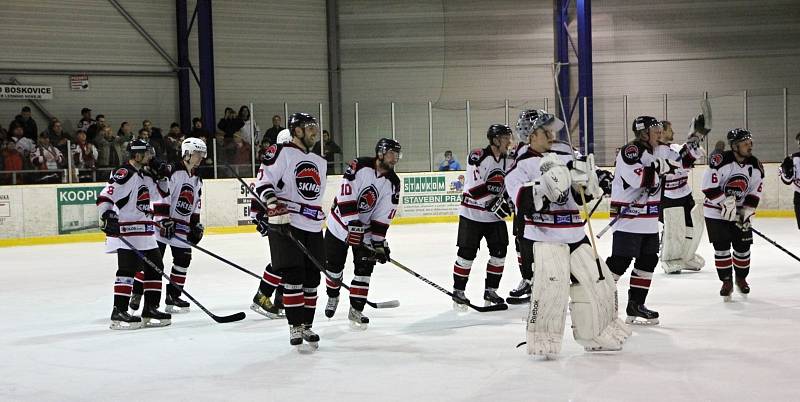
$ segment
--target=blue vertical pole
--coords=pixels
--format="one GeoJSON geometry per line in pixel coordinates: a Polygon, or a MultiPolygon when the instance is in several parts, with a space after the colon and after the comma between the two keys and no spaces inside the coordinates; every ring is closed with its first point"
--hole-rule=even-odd
{"type": "Polygon", "coordinates": [[[188,133],[191,129],[191,109],[190,78],[189,73],[190,64],[189,60],[188,35],[187,0],[176,0],[177,54],[178,52],[178,91],[179,113],[179,121],[183,132],[188,133]]]}
{"type": "Polygon", "coordinates": [[[571,119],[570,102],[569,51],[569,42],[568,33],[566,29],[568,18],[569,0],[554,0],[554,24],[555,58],[556,64],[561,66],[557,75],[558,85],[558,93],[556,93],[556,101],[562,102],[565,116],[562,113],[561,105],[556,104],[555,110],[555,114],[560,116],[568,125],[571,119]]]}
{"type": "Polygon", "coordinates": [[[200,76],[201,114],[204,127],[212,134],[216,131],[215,116],[215,92],[213,42],[212,21],[212,7],[211,0],[197,0],[198,26],[198,40],[200,76]]]}
{"type": "Polygon", "coordinates": [[[592,50],[591,5],[591,0],[577,0],[576,6],[577,10],[579,60],[579,94],[587,99],[587,107],[584,116],[584,109],[579,106],[580,114],[581,142],[587,144],[588,148],[584,151],[588,154],[594,152],[593,117],[593,95],[592,50]],[[585,126],[587,132],[583,132],[585,126]]]}

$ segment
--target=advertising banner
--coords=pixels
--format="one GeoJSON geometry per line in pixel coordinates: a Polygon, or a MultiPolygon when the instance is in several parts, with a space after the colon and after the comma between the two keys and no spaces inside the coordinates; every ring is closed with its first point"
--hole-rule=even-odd
{"type": "Polygon", "coordinates": [[[58,212],[58,233],[61,234],[96,231],[99,227],[99,219],[96,204],[96,200],[99,193],[103,190],[104,186],[92,186],[90,187],[76,187],[58,188],[56,192],[58,212]]]}

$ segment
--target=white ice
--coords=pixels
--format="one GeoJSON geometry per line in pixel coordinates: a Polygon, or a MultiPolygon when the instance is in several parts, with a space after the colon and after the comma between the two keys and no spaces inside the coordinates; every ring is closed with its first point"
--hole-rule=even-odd
{"type": "MultiPolygon", "coordinates": [[[[321,335],[320,349],[313,355],[300,355],[289,346],[286,321],[269,320],[247,309],[259,282],[195,250],[186,289],[216,314],[248,312],[245,321],[217,325],[196,307],[186,315],[173,315],[173,326],[132,331],[108,330],[116,259],[96,243],[8,248],[0,249],[0,400],[53,401],[90,400],[251,400],[402,401],[491,400],[505,401],[602,400],[656,401],[701,400],[799,400],[800,263],[756,236],[752,255],[751,294],[747,300],[736,294],[732,303],[722,303],[710,244],[700,245],[708,266],[700,272],[669,276],[657,268],[647,305],[661,313],[661,326],[636,328],[621,352],[585,353],[566,328],[561,358],[552,362],[534,358],[515,345],[524,340],[527,306],[511,306],[508,311],[491,313],[455,313],[447,296],[390,264],[376,267],[369,296],[372,301],[401,300],[400,308],[364,311],[373,322],[365,333],[350,330],[346,317],[348,305],[344,298],[334,319],[328,321],[321,312],[327,298],[321,285],[315,329],[321,335]]],[[[398,225],[390,229],[392,257],[446,288],[451,288],[456,234],[456,224],[398,225]]],[[[265,240],[255,234],[207,235],[201,245],[259,273],[269,260],[265,240]]],[[[800,253],[800,239],[793,219],[759,219],[754,226],[790,250],[800,253]]],[[[467,293],[475,301],[481,300],[486,253],[483,248],[474,266],[467,293]]],[[[512,245],[500,291],[505,296],[520,279],[512,245]]],[[[598,244],[601,257],[609,254],[611,237],[608,233],[598,244]]],[[[626,300],[628,274],[620,283],[621,305],[626,300]]],[[[595,231],[608,221],[595,220],[595,231]]]]}

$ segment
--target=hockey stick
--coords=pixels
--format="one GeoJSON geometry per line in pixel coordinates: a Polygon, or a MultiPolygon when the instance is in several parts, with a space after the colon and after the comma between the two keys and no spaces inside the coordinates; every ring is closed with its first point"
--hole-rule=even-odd
{"type": "Polygon", "coordinates": [[[255,278],[261,278],[259,275],[236,264],[214,253],[199,246],[181,238],[177,236],[173,236],[173,239],[176,239],[181,242],[199,250],[204,253],[221,261],[255,278]]]}
{"type": "Polygon", "coordinates": [[[756,229],[751,227],[751,230],[762,238],[778,248],[779,249],[783,251],[796,260],[800,261],[800,257],[799,257],[792,253],[782,246],[773,240],[769,238],[756,229]]]}
{"type": "MultiPolygon", "coordinates": [[[[326,278],[333,282],[338,284],[350,292],[350,287],[339,280],[330,277],[320,262],[309,252],[307,248],[290,233],[282,234],[292,241],[295,246],[298,247],[326,278]]],[[[246,183],[232,167],[226,164],[225,166],[231,170],[237,179],[247,190],[254,198],[254,199],[266,212],[267,208],[255,193],[253,189],[246,183]]],[[[385,308],[395,308],[399,306],[399,300],[393,300],[382,302],[374,302],[367,300],[365,303],[376,309],[385,308]]]]}
{"type": "MultiPolygon", "coordinates": [[[[393,259],[389,259],[390,262],[398,267],[403,270],[451,297],[453,297],[453,293],[449,291],[444,288],[421,275],[409,268],[405,266],[393,259]]],[[[507,304],[496,304],[484,307],[477,306],[470,303],[467,303],[468,306],[474,310],[481,312],[500,311],[509,309],[507,304]]]]}
{"type": "Polygon", "coordinates": [[[218,316],[212,313],[201,304],[193,297],[181,286],[178,285],[174,282],[154,263],[150,260],[139,250],[134,247],[128,240],[121,236],[117,238],[122,241],[127,246],[145,263],[168,280],[168,282],[177,288],[189,299],[216,322],[219,323],[228,323],[243,320],[246,316],[244,312],[240,312],[226,316],[218,316]]]}

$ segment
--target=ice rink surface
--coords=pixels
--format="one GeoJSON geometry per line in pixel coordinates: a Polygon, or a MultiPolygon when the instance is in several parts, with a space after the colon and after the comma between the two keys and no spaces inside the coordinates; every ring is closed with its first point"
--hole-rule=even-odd
{"type": "MultiPolygon", "coordinates": [[[[553,362],[534,358],[514,346],[525,339],[526,305],[495,313],[456,313],[448,296],[390,264],[376,267],[369,295],[370,301],[401,300],[400,308],[364,311],[373,320],[367,332],[351,331],[346,318],[348,304],[344,297],[334,318],[328,321],[321,312],[327,298],[321,285],[315,329],[321,336],[320,349],[312,355],[300,355],[289,345],[287,322],[267,319],[248,310],[258,281],[195,250],[186,287],[192,295],[218,315],[247,311],[245,321],[217,325],[195,306],[189,314],[174,315],[171,327],[129,331],[108,330],[116,257],[103,253],[103,243],[70,244],[0,249],[0,310],[0,400],[49,401],[167,400],[174,401],[285,401],[289,400],[362,401],[577,401],[798,400],[800,369],[800,263],[756,236],[752,254],[751,293],[747,300],[737,293],[732,303],[722,303],[710,245],[703,242],[700,251],[708,263],[702,272],[668,276],[657,268],[647,305],[661,313],[661,326],[636,328],[621,352],[587,353],[572,339],[571,329],[566,328],[562,356],[553,362]]],[[[452,287],[452,266],[455,256],[456,224],[397,225],[388,232],[393,258],[448,289],[452,287]]],[[[257,234],[207,235],[201,245],[259,273],[269,260],[265,241],[257,234]]],[[[793,219],[757,219],[754,226],[790,250],[800,252],[800,238],[793,219]]],[[[467,294],[474,301],[481,300],[487,255],[484,248],[474,264],[467,294]]],[[[521,279],[511,246],[500,293],[505,296],[521,279]]],[[[610,253],[610,233],[597,243],[602,258],[610,253]]],[[[626,301],[628,274],[619,283],[621,306],[626,301]]],[[[595,232],[608,220],[594,220],[595,232]]],[[[352,266],[344,273],[349,284],[352,266]]]]}

